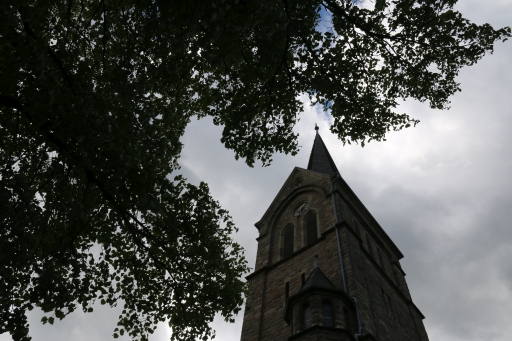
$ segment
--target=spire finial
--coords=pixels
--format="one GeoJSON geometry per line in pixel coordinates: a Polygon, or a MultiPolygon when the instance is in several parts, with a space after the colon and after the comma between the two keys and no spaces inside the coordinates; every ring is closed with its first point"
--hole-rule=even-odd
{"type": "Polygon", "coordinates": [[[315,122],[315,129],[317,133],[319,129],[319,128],[315,122]]]}
{"type": "Polygon", "coordinates": [[[319,268],[318,256],[316,253],[315,258],[315,268],[319,268]]]}

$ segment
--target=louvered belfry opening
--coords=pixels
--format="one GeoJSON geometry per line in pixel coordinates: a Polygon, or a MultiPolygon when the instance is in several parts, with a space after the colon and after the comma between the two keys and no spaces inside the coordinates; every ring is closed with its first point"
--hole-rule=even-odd
{"type": "Polygon", "coordinates": [[[304,219],[306,227],[306,244],[308,245],[316,241],[318,237],[317,230],[317,217],[315,212],[311,211],[306,214],[306,215],[304,219]]]}
{"type": "Polygon", "coordinates": [[[286,258],[292,255],[294,251],[294,228],[292,224],[287,224],[283,230],[283,253],[281,257],[286,258]]]}

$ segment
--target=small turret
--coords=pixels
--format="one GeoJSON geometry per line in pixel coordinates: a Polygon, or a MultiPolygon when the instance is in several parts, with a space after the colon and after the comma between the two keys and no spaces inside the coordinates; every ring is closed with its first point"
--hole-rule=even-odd
{"type": "Polygon", "coordinates": [[[291,325],[292,335],[288,340],[352,340],[356,329],[355,308],[353,301],[343,290],[336,288],[321,270],[318,264],[318,259],[316,255],[315,267],[299,291],[295,294],[289,297],[286,303],[285,314],[285,321],[291,325]]]}

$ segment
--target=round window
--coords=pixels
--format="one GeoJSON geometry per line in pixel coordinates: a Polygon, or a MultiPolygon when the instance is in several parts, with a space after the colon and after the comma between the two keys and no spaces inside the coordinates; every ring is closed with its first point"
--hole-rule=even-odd
{"type": "Polygon", "coordinates": [[[297,217],[306,211],[308,207],[308,203],[307,202],[303,202],[296,206],[293,211],[293,215],[297,217]]]}

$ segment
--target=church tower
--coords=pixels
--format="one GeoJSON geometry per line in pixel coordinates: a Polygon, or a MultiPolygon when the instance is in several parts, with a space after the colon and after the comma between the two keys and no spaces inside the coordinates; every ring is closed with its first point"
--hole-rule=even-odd
{"type": "Polygon", "coordinates": [[[255,224],[259,231],[257,256],[255,270],[247,277],[249,288],[244,317],[241,341],[324,341],[344,340],[407,341],[429,341],[422,321],[424,317],[412,301],[399,261],[403,256],[401,252],[341,177],[327,149],[317,131],[307,169],[295,167],[260,221],[255,224]]]}

